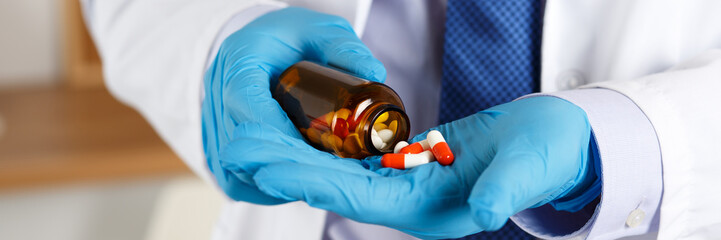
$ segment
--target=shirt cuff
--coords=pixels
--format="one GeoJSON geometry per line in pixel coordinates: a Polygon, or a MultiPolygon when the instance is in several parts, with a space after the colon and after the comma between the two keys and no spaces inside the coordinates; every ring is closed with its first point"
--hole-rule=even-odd
{"type": "Polygon", "coordinates": [[[661,153],[655,131],[650,121],[635,103],[625,96],[613,90],[597,88],[548,93],[534,94],[522,97],[552,96],[563,99],[576,105],[585,111],[592,129],[600,160],[602,188],[600,202],[589,204],[584,210],[574,213],[562,211],[557,211],[548,205],[522,211],[511,218],[517,225],[534,236],[545,239],[590,238],[612,239],[658,231],[659,209],[663,189],[661,153]]]}

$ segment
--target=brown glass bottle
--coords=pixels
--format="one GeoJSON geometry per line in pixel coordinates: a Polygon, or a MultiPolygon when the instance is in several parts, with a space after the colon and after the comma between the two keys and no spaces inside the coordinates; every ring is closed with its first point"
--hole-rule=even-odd
{"type": "Polygon", "coordinates": [[[330,152],[342,157],[359,158],[391,152],[396,143],[407,139],[409,135],[410,123],[406,114],[402,101],[395,91],[383,84],[362,79],[335,68],[306,61],[302,61],[295,64],[284,71],[279,78],[279,82],[273,94],[275,98],[301,133],[311,145],[319,149],[330,152]]]}

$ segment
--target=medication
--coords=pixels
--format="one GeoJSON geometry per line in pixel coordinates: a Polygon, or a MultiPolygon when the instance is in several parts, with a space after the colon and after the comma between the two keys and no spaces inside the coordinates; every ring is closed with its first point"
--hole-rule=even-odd
{"type": "Polygon", "coordinates": [[[397,130],[398,125],[398,121],[394,120],[389,123],[391,124],[388,124],[388,129],[392,131],[392,132],[396,132],[397,130]]]}
{"type": "Polygon", "coordinates": [[[395,145],[393,153],[400,153],[400,150],[405,147],[409,145],[406,141],[401,141],[399,142],[395,145]]]}
{"type": "Polygon", "coordinates": [[[381,160],[381,165],[384,167],[388,167],[398,169],[407,169],[415,167],[424,164],[429,163],[435,160],[432,152],[430,151],[424,151],[417,154],[408,154],[392,153],[384,154],[381,160]]]}
{"type": "Polygon", "coordinates": [[[428,133],[426,137],[429,145],[433,154],[437,160],[441,165],[448,165],[452,164],[454,160],[454,156],[444,138],[440,132],[436,130],[433,130],[428,133]]]}
{"type": "Polygon", "coordinates": [[[353,133],[355,134],[350,134],[344,139],[343,144],[343,150],[349,154],[355,154],[359,152],[360,152],[360,141],[357,134],[353,133]]]}
{"type": "Polygon", "coordinates": [[[377,149],[381,149],[384,143],[384,141],[376,134],[371,136],[373,146],[377,149]]]}
{"type": "Polygon", "coordinates": [[[277,86],[273,92],[273,96],[308,143],[318,149],[333,153],[341,157],[360,158],[392,152],[396,143],[406,140],[409,135],[410,125],[402,101],[395,91],[383,84],[362,79],[335,68],[306,61],[301,61],[286,69],[279,77],[277,86]]]}
{"type": "Polygon", "coordinates": [[[402,148],[399,153],[410,154],[415,154],[420,153],[427,150],[430,150],[430,147],[426,138],[424,140],[414,143],[402,148]]]}
{"type": "Polygon", "coordinates": [[[407,142],[403,141],[398,142],[394,147],[394,153],[385,154],[381,159],[381,164],[383,167],[387,167],[399,169],[407,169],[438,160],[441,165],[450,165],[454,161],[454,157],[448,145],[440,132],[436,130],[432,130],[427,134],[426,139],[420,141],[409,145],[407,142]]]}
{"type": "Polygon", "coordinates": [[[383,142],[387,143],[391,141],[394,135],[394,132],[389,129],[385,129],[378,131],[378,135],[381,139],[383,142]]]}

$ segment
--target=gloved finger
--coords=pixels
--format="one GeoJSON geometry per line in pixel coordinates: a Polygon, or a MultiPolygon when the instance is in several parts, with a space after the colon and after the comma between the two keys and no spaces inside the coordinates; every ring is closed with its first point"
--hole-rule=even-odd
{"type": "Polygon", "coordinates": [[[299,163],[324,166],[337,171],[347,171],[352,172],[361,171],[370,174],[377,175],[374,173],[366,170],[359,160],[346,158],[341,158],[326,152],[320,151],[307,144],[304,140],[288,136],[271,127],[261,123],[246,122],[239,124],[233,136],[235,139],[222,149],[220,159],[223,168],[235,173],[255,173],[257,169],[270,163],[283,162],[299,163]]]}
{"type": "Polygon", "coordinates": [[[341,17],[317,12],[308,9],[302,8],[289,7],[280,11],[268,13],[268,17],[272,18],[272,15],[278,14],[282,14],[286,16],[293,15],[298,15],[298,24],[303,31],[295,34],[302,36],[299,43],[291,43],[292,48],[300,50],[303,54],[305,59],[317,61],[324,64],[328,64],[345,70],[368,80],[380,82],[384,82],[386,77],[386,71],[381,62],[376,59],[358,37],[348,21],[341,17]]]}
{"type": "MultiPolygon", "coordinates": [[[[426,140],[428,132],[432,130],[436,130],[440,132],[449,146],[454,155],[455,161],[449,166],[456,170],[458,175],[468,175],[469,170],[474,170],[478,175],[485,168],[492,158],[495,151],[495,147],[492,142],[491,130],[486,122],[484,114],[476,114],[444,124],[434,127],[412,138],[408,143],[414,143],[420,141],[426,140]]],[[[469,177],[467,184],[469,186],[475,184],[477,177],[469,177]]]]}
{"type": "Polygon", "coordinates": [[[261,168],[253,177],[259,189],[269,195],[289,201],[301,200],[314,207],[332,211],[342,216],[361,222],[385,225],[425,238],[459,236],[470,233],[458,231],[461,229],[478,229],[470,218],[459,220],[460,212],[469,209],[456,207],[464,204],[467,197],[465,191],[454,182],[450,170],[429,166],[413,169],[413,175],[404,175],[392,177],[365,175],[360,169],[356,172],[341,172],[320,166],[286,163],[274,163],[261,168]],[[441,227],[448,222],[454,222],[454,228],[441,227]],[[436,235],[426,235],[421,233],[431,232],[436,235]],[[439,224],[429,223],[430,220],[439,224]],[[416,228],[412,226],[424,226],[416,228]]]}
{"type": "MultiPolygon", "coordinates": [[[[219,151],[213,151],[207,152],[206,150],[206,155],[208,155],[208,166],[216,179],[216,181],[223,191],[231,198],[237,201],[244,201],[257,204],[272,205],[288,202],[281,199],[274,198],[259,191],[252,181],[251,176],[252,175],[240,176],[223,168],[221,164],[219,151]]],[[[213,139],[204,139],[207,141],[216,141],[213,139]]]]}
{"type": "Polygon", "coordinates": [[[310,44],[318,57],[317,61],[331,65],[345,70],[362,78],[378,82],[385,82],[387,73],[385,68],[381,62],[373,56],[369,50],[348,26],[338,26],[327,30],[334,33],[328,38],[319,38],[309,39],[310,44]]]}
{"type": "Polygon", "coordinates": [[[538,183],[544,180],[546,166],[543,158],[539,153],[524,149],[511,150],[499,151],[490,164],[482,173],[473,187],[468,201],[476,224],[485,229],[493,231],[501,228],[512,215],[541,201],[551,194],[538,183]]]}
{"type": "Polygon", "coordinates": [[[356,35],[348,21],[341,17],[317,12],[305,8],[289,7],[278,11],[270,12],[250,23],[237,32],[239,36],[254,35],[253,46],[243,48],[239,56],[246,59],[251,58],[256,58],[260,61],[268,64],[262,67],[271,73],[272,78],[277,77],[281,72],[295,62],[302,60],[310,60],[335,66],[369,80],[381,82],[385,80],[386,70],[380,62],[372,56],[371,52],[356,35]],[[280,26],[275,30],[270,32],[267,26],[280,26]],[[279,18],[286,22],[279,23],[279,18]],[[294,19],[288,23],[287,19],[294,19]]]}
{"type": "Polygon", "coordinates": [[[239,138],[234,140],[224,148],[221,154],[221,165],[226,169],[233,172],[243,172],[252,173],[256,172],[258,168],[272,163],[281,162],[300,163],[314,165],[322,165],[337,171],[345,171],[366,170],[358,160],[341,158],[335,156],[329,153],[313,149],[299,149],[290,147],[284,144],[280,144],[272,141],[246,138],[239,138]]]}
{"type": "Polygon", "coordinates": [[[234,200],[241,201],[264,205],[275,205],[289,202],[286,200],[280,199],[267,195],[259,190],[254,184],[249,184],[247,179],[248,179],[250,175],[246,176],[239,176],[231,172],[222,169],[219,171],[213,173],[219,185],[228,196],[234,200]]]}
{"type": "Polygon", "coordinates": [[[253,67],[248,67],[241,70],[237,73],[238,77],[228,82],[226,88],[222,93],[223,104],[227,108],[223,113],[224,126],[233,126],[243,122],[261,122],[277,129],[284,133],[297,138],[302,137],[278,103],[272,97],[270,90],[270,74],[261,68],[253,67]]]}

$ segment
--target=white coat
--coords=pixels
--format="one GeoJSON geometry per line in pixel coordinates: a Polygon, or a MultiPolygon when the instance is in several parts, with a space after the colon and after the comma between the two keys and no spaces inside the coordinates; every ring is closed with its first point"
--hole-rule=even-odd
{"type": "MultiPolygon", "coordinates": [[[[619,101],[629,100],[626,107],[650,123],[652,145],[660,148],[660,157],[651,154],[643,155],[645,163],[661,162],[657,165],[632,165],[639,156],[632,147],[623,152],[608,152],[602,136],[629,135],[597,122],[610,116],[595,117],[605,111],[586,108],[599,145],[604,175],[603,198],[594,220],[589,222],[583,234],[601,238],[615,238],[657,231],[659,239],[693,239],[718,238],[721,233],[721,157],[714,151],[721,143],[721,63],[721,1],[623,0],[547,0],[544,18],[541,89],[549,93],[573,89],[581,85],[612,90],[619,101]],[[641,216],[642,227],[635,228],[624,225],[630,212],[635,209],[644,210],[646,219],[641,216]],[[651,182],[649,189],[628,187],[638,181],[651,182]],[[627,174],[613,174],[628,161],[627,174]],[[660,188],[654,188],[654,181],[663,186],[662,199],[660,188]]],[[[202,78],[207,62],[215,53],[213,47],[222,38],[230,18],[240,25],[262,13],[263,6],[274,8],[284,5],[269,1],[216,1],[202,0],[164,1],[84,0],[84,13],[103,60],[107,86],[116,97],[139,111],[183,160],[202,178],[214,184],[205,164],[201,139],[202,78]]],[[[223,213],[216,232],[217,239],[320,239],[326,224],[325,212],[297,203],[274,206],[258,206],[245,203],[232,203],[223,213]]],[[[389,70],[389,77],[407,78],[412,74],[428,76],[429,86],[434,87],[439,83],[439,55],[423,52],[430,48],[409,50],[419,52],[419,61],[385,51],[378,37],[383,35],[368,17],[372,6],[389,5],[390,1],[376,0],[337,1],[301,0],[288,3],[342,16],[354,25],[357,32],[369,36],[364,39],[389,70]]],[[[403,30],[428,35],[427,39],[438,39],[438,32],[412,29],[403,30]]],[[[557,93],[574,103],[579,90],[557,93]]],[[[526,226],[540,236],[546,236],[543,231],[526,226]]],[[[410,46],[428,47],[421,41],[410,46]]],[[[439,25],[431,21],[417,26],[439,25]]],[[[386,38],[387,44],[394,44],[394,38],[386,38]]],[[[414,1],[399,1],[406,5],[414,1]]]]}

